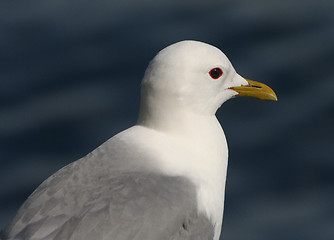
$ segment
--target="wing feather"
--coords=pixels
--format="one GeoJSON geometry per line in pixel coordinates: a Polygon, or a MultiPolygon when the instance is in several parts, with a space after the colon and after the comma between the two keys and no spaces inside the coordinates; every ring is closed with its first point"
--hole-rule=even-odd
{"type": "Polygon", "coordinates": [[[78,161],[62,169],[42,183],[25,202],[11,224],[5,232],[5,239],[44,240],[66,239],[71,240],[130,240],[145,240],[163,239],[178,240],[213,239],[214,227],[205,216],[197,212],[196,193],[195,186],[189,181],[182,177],[174,177],[146,172],[129,172],[106,174],[106,171],[88,172],[82,171],[82,162],[78,161]],[[84,182],[79,179],[86,179],[84,182]]]}

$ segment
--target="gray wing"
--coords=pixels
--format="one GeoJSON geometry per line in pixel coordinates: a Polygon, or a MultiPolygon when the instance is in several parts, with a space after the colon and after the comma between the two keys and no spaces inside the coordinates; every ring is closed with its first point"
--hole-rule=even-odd
{"type": "Polygon", "coordinates": [[[184,178],[180,177],[170,177],[157,174],[140,172],[129,172],[107,175],[96,175],[82,171],[78,163],[74,163],[62,169],[42,183],[27,200],[20,209],[13,221],[5,231],[5,239],[44,240],[64,239],[73,240],[157,240],[201,240],[205,239],[212,240],[214,235],[214,226],[205,216],[197,213],[196,193],[194,185],[184,178]]]}

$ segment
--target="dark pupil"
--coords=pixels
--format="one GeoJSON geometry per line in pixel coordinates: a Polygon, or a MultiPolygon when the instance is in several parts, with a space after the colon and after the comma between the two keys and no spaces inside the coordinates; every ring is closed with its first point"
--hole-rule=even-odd
{"type": "Polygon", "coordinates": [[[219,77],[220,77],[221,74],[221,70],[218,68],[214,68],[216,69],[212,69],[210,73],[211,77],[215,79],[219,77]]]}

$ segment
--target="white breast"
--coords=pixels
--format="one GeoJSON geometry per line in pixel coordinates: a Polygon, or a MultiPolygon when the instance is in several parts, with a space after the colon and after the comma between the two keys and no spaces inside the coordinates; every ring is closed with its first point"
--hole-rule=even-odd
{"type": "Polygon", "coordinates": [[[167,175],[176,176],[184,176],[190,179],[197,187],[197,195],[198,209],[200,213],[204,213],[212,222],[215,226],[215,239],[219,238],[221,228],[224,203],[224,197],[226,176],[228,155],[228,150],[225,136],[218,121],[215,117],[205,118],[205,121],[192,119],[192,124],[187,125],[187,129],[179,130],[172,132],[160,131],[140,126],[136,126],[136,136],[140,136],[144,150],[152,153],[152,161],[150,165],[155,171],[159,171],[167,175]]]}

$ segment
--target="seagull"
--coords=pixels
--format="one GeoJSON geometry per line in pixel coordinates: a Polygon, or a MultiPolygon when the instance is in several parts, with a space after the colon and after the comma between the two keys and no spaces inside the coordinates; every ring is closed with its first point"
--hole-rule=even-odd
{"type": "Polygon", "coordinates": [[[2,239],[29,240],[186,240],[218,240],[220,236],[223,216],[225,185],[228,160],[228,148],[223,130],[215,115],[216,111],[225,101],[236,96],[246,96],[266,100],[277,100],[276,94],[267,85],[243,78],[237,73],[224,53],[214,46],[199,41],[187,40],[170,45],[159,52],[150,63],[144,75],[141,86],[141,98],[139,116],[136,124],[109,139],[86,156],[64,167],[45,180],[25,201],[12,221],[2,233],[2,239]]]}

